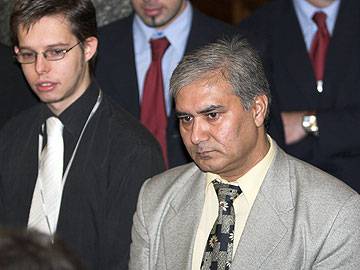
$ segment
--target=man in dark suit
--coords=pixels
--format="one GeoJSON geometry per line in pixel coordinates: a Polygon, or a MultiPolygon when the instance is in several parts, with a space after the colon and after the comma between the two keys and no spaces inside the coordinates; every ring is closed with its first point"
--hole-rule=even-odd
{"type": "Polygon", "coordinates": [[[169,80],[172,72],[185,53],[220,37],[232,33],[233,29],[228,25],[205,15],[193,8],[188,0],[163,0],[157,1],[131,0],[135,13],[131,16],[115,22],[100,29],[100,46],[96,74],[100,84],[116,101],[137,118],[141,119],[141,107],[146,73],[151,61],[151,52],[149,39],[156,39],[160,37],[166,37],[170,43],[162,60],[164,95],[167,120],[166,140],[167,148],[165,155],[168,159],[169,168],[189,161],[189,157],[181,141],[176,120],[173,109],[172,100],[169,94],[169,80]]]}
{"type": "Polygon", "coordinates": [[[95,8],[90,0],[16,0],[11,18],[11,29],[14,52],[28,83],[41,102],[16,116],[5,124],[0,133],[0,226],[36,229],[47,234],[51,240],[61,239],[81,258],[87,269],[127,269],[132,219],[139,189],[145,179],[163,170],[163,162],[159,145],[147,130],[134,118],[106,95],[99,87],[93,76],[93,66],[98,44],[95,8]]]}
{"type": "Polygon", "coordinates": [[[0,94],[0,128],[4,125],[6,121],[21,111],[30,107],[36,104],[38,100],[28,87],[26,82],[22,74],[20,69],[16,63],[10,48],[5,45],[0,44],[0,57],[1,61],[0,70],[0,83],[1,87],[0,94]]]}
{"type": "MultiPolygon", "coordinates": [[[[274,113],[278,112],[282,120],[283,133],[272,134],[287,152],[313,164],[346,182],[356,190],[360,192],[360,183],[358,175],[358,170],[360,162],[360,60],[360,1],[354,0],[275,0],[261,8],[252,16],[241,24],[241,30],[262,55],[270,80],[273,98],[277,105],[274,109],[274,113]],[[323,69],[319,78],[319,70],[311,56],[315,47],[318,31],[323,36],[328,36],[327,46],[323,63],[323,69]],[[325,17],[322,27],[318,26],[314,15],[320,13],[325,17]]],[[[278,124],[273,130],[281,128],[278,124]]]]}

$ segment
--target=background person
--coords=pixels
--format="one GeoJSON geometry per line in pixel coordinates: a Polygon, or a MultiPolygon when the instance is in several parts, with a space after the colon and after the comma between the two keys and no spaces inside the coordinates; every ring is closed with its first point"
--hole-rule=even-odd
{"type": "Polygon", "coordinates": [[[128,17],[114,22],[101,28],[99,36],[100,40],[100,46],[96,74],[100,84],[104,89],[111,96],[128,111],[143,123],[151,131],[161,144],[164,158],[170,168],[191,161],[181,140],[171,97],[169,91],[169,85],[171,74],[185,53],[201,46],[218,38],[236,32],[231,26],[203,14],[192,6],[188,0],[132,0],[131,3],[135,12],[128,17]],[[152,47],[158,47],[164,37],[168,43],[158,56],[152,58],[152,47]]]}

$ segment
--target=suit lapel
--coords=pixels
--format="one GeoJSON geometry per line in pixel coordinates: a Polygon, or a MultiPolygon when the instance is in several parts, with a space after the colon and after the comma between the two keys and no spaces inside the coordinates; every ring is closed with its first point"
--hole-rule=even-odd
{"type": "Polygon", "coordinates": [[[331,100],[335,100],[339,91],[345,91],[348,89],[341,89],[341,84],[347,74],[353,73],[350,69],[354,66],[350,63],[353,59],[355,54],[354,52],[359,49],[359,28],[360,22],[359,15],[359,4],[350,0],[348,1],[341,1],[337,18],[333,34],[331,38],[325,66],[325,80],[324,91],[322,95],[322,103],[324,108],[327,104],[332,104],[331,100]]]}
{"type": "MultiPolygon", "coordinates": [[[[133,29],[132,25],[134,16],[132,15],[119,22],[113,26],[113,36],[106,42],[112,43],[113,47],[108,49],[112,49],[115,57],[107,58],[107,65],[111,68],[110,75],[105,74],[106,80],[111,81],[104,85],[110,84],[114,90],[118,90],[110,93],[113,99],[120,103],[123,107],[133,115],[138,118],[140,117],[140,110],[138,85],[133,42],[133,29]],[[114,73],[118,73],[118,76],[114,75],[114,73]],[[116,52],[119,52],[118,56],[116,52]]],[[[109,91],[107,88],[103,91],[109,91]]],[[[101,53],[98,57],[102,57],[101,53]]]]}
{"type": "Polygon", "coordinates": [[[205,35],[199,35],[200,32],[201,34],[204,30],[200,29],[203,24],[202,21],[206,20],[205,19],[201,13],[195,8],[193,8],[193,14],[190,32],[189,35],[187,44],[185,49],[185,53],[187,53],[207,43],[209,38],[205,35]]]}
{"type": "Polygon", "coordinates": [[[278,65],[289,73],[291,79],[281,78],[277,78],[276,81],[283,81],[290,82],[294,85],[287,85],[288,91],[294,91],[294,89],[298,89],[301,93],[300,95],[304,97],[307,101],[307,103],[316,106],[318,97],[316,90],[316,85],[311,62],[308,55],[300,26],[294,9],[291,1],[287,1],[279,12],[278,16],[281,16],[281,20],[277,20],[275,26],[272,44],[277,44],[271,48],[274,52],[274,56],[273,59],[281,59],[278,65]],[[284,20],[289,23],[284,24],[284,20]]]}
{"type": "Polygon", "coordinates": [[[290,190],[289,167],[285,159],[285,154],[278,148],[276,157],[265,178],[261,188],[252,208],[235,254],[232,269],[245,269],[250,270],[255,269],[259,269],[263,263],[272,253],[276,248],[288,230],[281,218],[282,214],[294,208],[290,190]]]}
{"type": "Polygon", "coordinates": [[[166,269],[178,270],[191,269],[194,241],[204,202],[205,190],[205,174],[196,168],[196,172],[191,175],[190,177],[185,175],[183,177],[190,179],[184,185],[176,198],[170,203],[175,214],[164,227],[164,246],[166,262],[166,269]]]}
{"type": "Polygon", "coordinates": [[[11,175],[7,178],[11,181],[5,184],[9,185],[4,189],[8,191],[6,195],[7,202],[6,204],[10,206],[7,211],[9,223],[16,226],[26,226],[28,221],[28,217],[31,205],[33,193],[38,173],[38,141],[42,119],[39,112],[43,106],[42,104],[38,109],[31,112],[32,116],[27,119],[33,119],[33,121],[26,124],[27,127],[22,128],[21,130],[30,130],[30,135],[14,147],[13,146],[11,156],[18,156],[22,159],[17,163],[11,165],[11,175]]]}

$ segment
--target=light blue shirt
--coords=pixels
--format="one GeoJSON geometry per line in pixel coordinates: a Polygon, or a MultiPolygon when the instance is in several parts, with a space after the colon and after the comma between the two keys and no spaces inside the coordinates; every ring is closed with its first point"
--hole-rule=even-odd
{"type": "Polygon", "coordinates": [[[162,67],[164,87],[164,92],[167,114],[170,115],[172,102],[169,91],[170,79],[174,70],[182,58],[184,54],[191,26],[192,18],[192,8],[189,2],[187,2],[185,10],[167,27],[160,31],[155,28],[149,27],[143,23],[139,16],[135,15],[133,23],[133,35],[136,67],[139,90],[140,104],[142,97],[143,89],[146,73],[151,63],[151,49],[149,41],[152,38],[160,38],[165,36],[169,40],[170,44],[163,57],[162,62],[162,67]]]}
{"type": "Polygon", "coordinates": [[[324,8],[319,8],[314,6],[305,0],[293,0],[294,5],[297,16],[300,24],[308,52],[311,46],[312,40],[317,30],[317,26],[312,19],[315,12],[319,11],[323,11],[327,15],[326,22],[329,33],[332,35],[334,28],[340,4],[340,0],[336,0],[328,6],[324,8]]]}

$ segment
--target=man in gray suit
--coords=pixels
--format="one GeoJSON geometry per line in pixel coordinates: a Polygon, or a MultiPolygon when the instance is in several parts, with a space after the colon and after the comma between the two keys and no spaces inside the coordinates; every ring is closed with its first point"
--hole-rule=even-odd
{"type": "Polygon", "coordinates": [[[230,40],[221,40],[186,56],[176,69],[171,80],[171,91],[175,100],[177,115],[179,119],[181,136],[194,163],[172,169],[149,180],[144,184],[140,193],[132,231],[130,269],[148,270],[221,269],[292,269],[360,269],[360,196],[344,183],[322,171],[284,153],[266,133],[264,125],[270,102],[268,85],[258,56],[245,40],[234,38],[230,40]]]}

